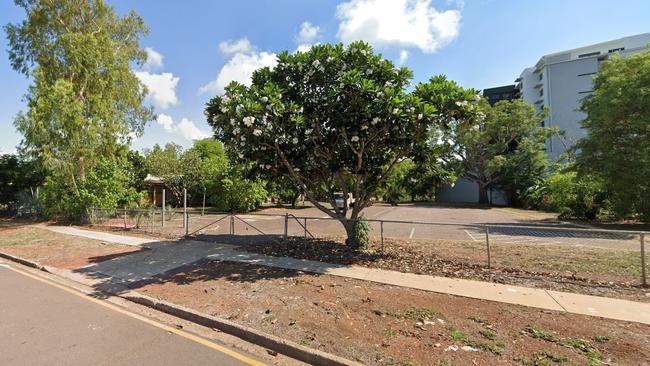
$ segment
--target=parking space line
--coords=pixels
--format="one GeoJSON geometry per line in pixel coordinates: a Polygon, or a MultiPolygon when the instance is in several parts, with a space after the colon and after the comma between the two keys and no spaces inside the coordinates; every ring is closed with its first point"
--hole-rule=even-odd
{"type": "Polygon", "coordinates": [[[412,227],[409,237],[409,239],[412,239],[413,236],[415,231],[415,227],[412,227]]]}

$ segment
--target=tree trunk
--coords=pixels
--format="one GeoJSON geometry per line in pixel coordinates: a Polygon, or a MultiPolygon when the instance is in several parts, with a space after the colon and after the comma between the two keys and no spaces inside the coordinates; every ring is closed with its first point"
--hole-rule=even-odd
{"type": "Polygon", "coordinates": [[[487,185],[485,185],[479,184],[479,204],[484,204],[488,205],[490,204],[488,194],[488,190],[487,185]]]}
{"type": "Polygon", "coordinates": [[[345,242],[348,247],[355,250],[359,249],[359,244],[356,239],[354,233],[354,232],[356,221],[344,219],[339,219],[340,223],[341,222],[345,229],[346,233],[346,237],[347,237],[345,242]]]}

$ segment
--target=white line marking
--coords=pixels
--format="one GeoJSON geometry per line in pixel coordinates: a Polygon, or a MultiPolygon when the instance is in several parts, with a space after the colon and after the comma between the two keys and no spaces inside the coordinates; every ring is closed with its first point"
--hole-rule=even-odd
{"type": "Polygon", "coordinates": [[[8,265],[3,263],[0,263],[0,267],[5,268],[12,268],[8,265]]]}
{"type": "Polygon", "coordinates": [[[412,239],[413,236],[415,231],[415,227],[412,227],[409,237],[409,239],[412,239]]]}
{"type": "Polygon", "coordinates": [[[477,242],[480,240],[478,240],[467,230],[463,230],[473,241],[477,242]]]}

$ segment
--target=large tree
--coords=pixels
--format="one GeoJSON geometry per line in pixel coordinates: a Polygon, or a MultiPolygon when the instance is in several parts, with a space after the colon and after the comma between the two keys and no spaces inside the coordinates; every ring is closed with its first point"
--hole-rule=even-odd
{"type": "Polygon", "coordinates": [[[307,199],[316,207],[342,223],[347,233],[347,243],[354,248],[359,245],[353,234],[362,210],[370,205],[377,189],[400,160],[413,154],[414,147],[425,140],[435,114],[435,109],[414,95],[405,91],[413,74],[406,68],[399,68],[375,53],[367,43],[357,42],[345,47],[341,45],[316,45],[307,52],[280,53],[275,68],[265,68],[255,71],[251,87],[234,82],[227,87],[224,95],[215,97],[207,104],[206,115],[215,132],[216,136],[237,152],[240,159],[277,172],[289,178],[306,193],[307,199]],[[354,195],[355,202],[352,207],[336,207],[335,192],[354,195]],[[319,202],[318,197],[324,197],[327,203],[319,202]]]}
{"type": "Polygon", "coordinates": [[[588,131],[587,136],[578,142],[577,147],[579,153],[576,159],[579,171],[584,176],[594,175],[601,180],[608,192],[614,211],[620,216],[639,214],[645,221],[650,221],[650,51],[626,58],[614,57],[601,64],[601,68],[594,81],[594,92],[583,100],[581,110],[587,114],[581,125],[588,131]]]}
{"type": "Polygon", "coordinates": [[[533,185],[547,173],[549,163],[545,150],[545,141],[560,131],[554,128],[546,128],[540,125],[545,117],[545,111],[537,112],[533,106],[521,100],[501,101],[491,107],[482,97],[472,100],[456,102],[459,109],[459,117],[449,124],[444,141],[448,145],[447,158],[451,165],[455,165],[459,175],[477,184],[479,192],[479,203],[485,204],[489,203],[488,190],[492,188],[502,188],[510,193],[511,199],[515,199],[528,187],[533,185]]]}
{"type": "Polygon", "coordinates": [[[141,134],[145,123],[152,118],[151,110],[142,105],[146,91],[132,71],[132,64],[141,64],[147,57],[139,45],[139,38],[148,31],[141,18],[134,13],[121,17],[101,0],[15,0],[16,4],[26,10],[26,17],[22,22],[5,26],[9,47],[9,58],[14,69],[33,79],[26,95],[28,111],[17,116],[15,123],[17,130],[23,134],[22,148],[27,152],[41,158],[51,172],[69,188],[59,194],[73,196],[65,199],[71,201],[82,196],[86,177],[101,157],[122,158],[127,150],[125,146],[133,136],[141,134]]]}

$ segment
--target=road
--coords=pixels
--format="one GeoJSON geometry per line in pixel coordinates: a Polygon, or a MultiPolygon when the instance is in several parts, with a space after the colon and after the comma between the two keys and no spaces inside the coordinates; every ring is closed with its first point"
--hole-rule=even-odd
{"type": "Polygon", "coordinates": [[[251,357],[182,330],[173,328],[101,300],[96,299],[28,273],[12,269],[10,264],[0,262],[0,365],[204,365],[264,365],[251,357]]]}

